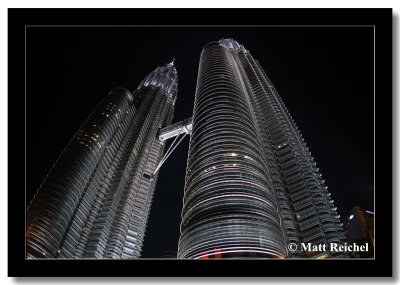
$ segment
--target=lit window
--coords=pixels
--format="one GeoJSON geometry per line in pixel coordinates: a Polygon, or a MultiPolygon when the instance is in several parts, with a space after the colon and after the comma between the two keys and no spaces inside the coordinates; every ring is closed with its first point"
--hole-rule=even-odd
{"type": "Polygon", "coordinates": [[[252,160],[253,162],[254,159],[246,155],[243,157],[246,159],[252,160]]]}
{"type": "Polygon", "coordinates": [[[288,144],[286,142],[280,145],[278,145],[278,149],[288,144]]]}

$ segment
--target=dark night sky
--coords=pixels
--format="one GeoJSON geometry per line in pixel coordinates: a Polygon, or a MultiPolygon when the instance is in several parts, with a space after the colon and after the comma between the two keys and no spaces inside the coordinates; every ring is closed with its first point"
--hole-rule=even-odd
{"type": "MultiPolygon", "coordinates": [[[[274,84],[303,135],[331,192],[339,213],[344,219],[352,207],[358,205],[373,211],[373,112],[374,108],[373,87],[373,28],[325,27],[255,27],[251,28],[235,27],[162,27],[156,28],[140,27],[27,27],[27,202],[29,202],[59,155],[84,121],[103,97],[114,87],[121,86],[133,91],[144,77],[159,65],[169,62],[174,58],[179,77],[179,89],[173,122],[192,116],[192,112],[200,53],[203,46],[208,42],[224,38],[233,38],[245,46],[260,63],[274,84]]],[[[161,169],[149,219],[143,250],[143,257],[176,257],[189,138],[186,138],[161,169]]]]}

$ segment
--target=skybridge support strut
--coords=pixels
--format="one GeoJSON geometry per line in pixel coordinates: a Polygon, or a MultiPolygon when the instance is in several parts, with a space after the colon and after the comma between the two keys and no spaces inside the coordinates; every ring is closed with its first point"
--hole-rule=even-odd
{"type": "Polygon", "coordinates": [[[167,159],[186,136],[191,134],[192,130],[192,118],[188,118],[184,120],[169,126],[160,130],[159,139],[161,141],[165,141],[171,138],[176,137],[172,143],[167,150],[157,166],[153,174],[156,174],[161,167],[167,159]]]}

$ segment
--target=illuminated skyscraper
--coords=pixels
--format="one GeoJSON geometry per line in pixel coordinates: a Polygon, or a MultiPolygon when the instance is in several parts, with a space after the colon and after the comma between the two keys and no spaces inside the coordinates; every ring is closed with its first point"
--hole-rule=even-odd
{"type": "MultiPolygon", "coordinates": [[[[254,257],[275,258],[298,257],[311,257],[316,253],[306,253],[301,251],[289,252],[286,245],[294,242],[300,250],[300,243],[327,244],[334,242],[340,243],[345,239],[340,220],[320,173],[297,127],[277,92],[259,64],[243,46],[230,38],[207,44],[202,50],[199,67],[190,146],[187,169],[178,258],[205,258],[254,257]]],[[[335,256],[332,252],[323,252],[319,257],[335,256]]]]}
{"type": "Polygon", "coordinates": [[[172,63],[158,68],[146,77],[132,94],[124,88],[115,88],[103,99],[72,139],[48,174],[28,208],[26,230],[26,253],[28,258],[138,258],[140,254],[157,175],[156,169],[163,155],[164,143],[158,139],[158,131],[171,123],[177,91],[177,72],[172,63]]]}

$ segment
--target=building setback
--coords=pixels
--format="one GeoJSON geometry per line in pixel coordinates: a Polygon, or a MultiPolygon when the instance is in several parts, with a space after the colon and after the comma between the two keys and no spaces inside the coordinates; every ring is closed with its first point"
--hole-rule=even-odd
{"type": "Polygon", "coordinates": [[[297,251],[289,252],[287,248],[289,243],[295,243],[300,250],[302,243],[310,243],[314,245],[344,242],[345,238],[341,223],[330,195],[313,158],[297,127],[277,92],[259,64],[243,46],[230,38],[207,44],[202,50],[199,67],[185,187],[184,206],[182,211],[181,234],[178,249],[178,258],[198,258],[255,257],[275,258],[298,257],[328,257],[335,256],[334,252],[325,252],[321,253],[297,251]]]}
{"type": "Polygon", "coordinates": [[[115,88],[103,99],[72,139],[46,177],[28,208],[26,226],[26,250],[27,258],[138,258],[140,254],[157,175],[155,171],[163,154],[164,142],[157,138],[159,129],[170,125],[172,118],[177,91],[177,72],[172,63],[158,68],[145,78],[132,94],[124,88],[115,88]]]}

